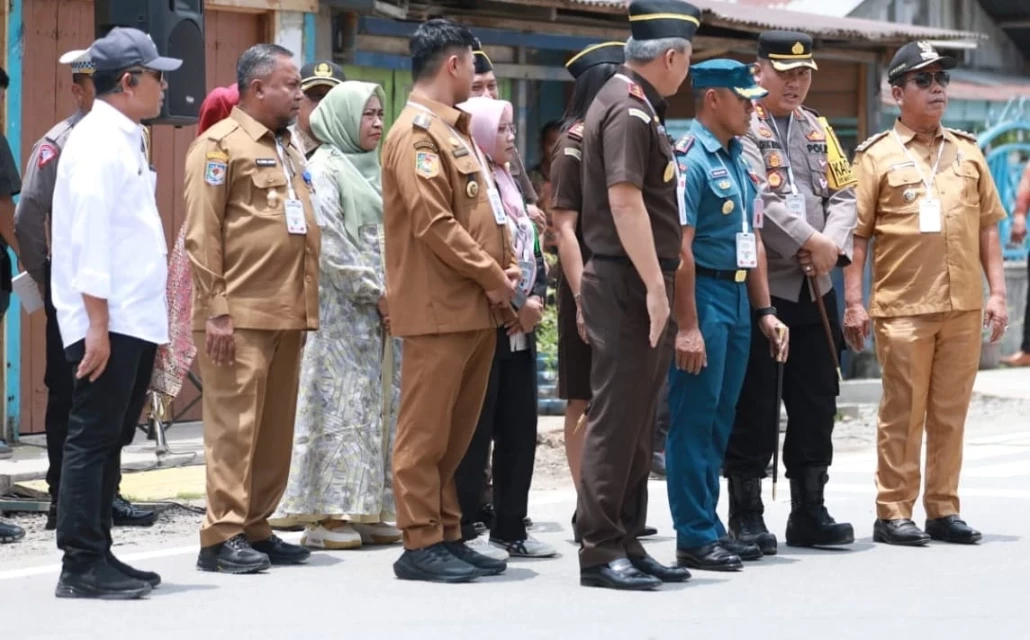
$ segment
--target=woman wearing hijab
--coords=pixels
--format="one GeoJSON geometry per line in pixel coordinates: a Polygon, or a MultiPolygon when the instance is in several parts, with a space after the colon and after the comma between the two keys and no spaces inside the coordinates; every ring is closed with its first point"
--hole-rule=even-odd
{"type": "Polygon", "coordinates": [[[535,327],[541,319],[546,285],[544,267],[534,224],[527,214],[523,194],[507,168],[515,153],[515,132],[512,106],[509,102],[485,98],[474,98],[457,106],[471,114],[471,137],[485,154],[488,165],[483,187],[497,189],[522,274],[509,322],[498,330],[498,340],[485,399],[473,439],[458,469],[456,480],[462,514],[463,539],[471,548],[492,557],[548,557],[556,554],[557,550],[527,535],[525,521],[534,463],[537,432],[537,383],[535,327]],[[493,492],[494,514],[488,541],[478,535],[472,518],[478,510],[483,480],[483,471],[492,437],[494,442],[493,465],[493,492]]]}
{"type": "MultiPolygon", "coordinates": [[[[177,397],[193,363],[196,353],[192,332],[192,284],[189,260],[184,248],[185,224],[180,229],[170,257],[166,293],[169,311],[170,343],[158,347],[150,387],[170,400],[177,397]]],[[[198,137],[216,123],[226,118],[239,101],[238,87],[234,84],[227,87],[218,87],[211,91],[201,104],[197,132],[198,137]]]]}
{"type": "Polygon", "coordinates": [[[381,171],[377,149],[383,132],[384,91],[376,84],[345,81],[328,92],[310,118],[312,131],[322,143],[306,166],[313,180],[316,216],[323,235],[320,263],[320,331],[309,336],[303,354],[291,474],[275,519],[307,524],[301,543],[310,548],[349,549],[368,544],[398,543],[401,532],[385,522],[396,519],[391,470],[396,409],[399,399],[400,341],[390,337],[383,254],[381,171]]]}

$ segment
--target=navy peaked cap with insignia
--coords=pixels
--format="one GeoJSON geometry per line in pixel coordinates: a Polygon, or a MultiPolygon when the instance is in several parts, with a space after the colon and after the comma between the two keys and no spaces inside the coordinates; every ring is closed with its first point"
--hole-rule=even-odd
{"type": "Polygon", "coordinates": [[[600,64],[614,64],[619,65],[623,64],[625,56],[624,54],[625,46],[624,42],[605,42],[587,47],[568,60],[565,66],[573,78],[578,78],[589,69],[600,64]]]}
{"type": "Polygon", "coordinates": [[[642,41],[669,38],[680,38],[691,40],[700,25],[701,11],[693,5],[679,0],[634,0],[629,6],[629,18],[631,33],[634,40],[642,41]]]}
{"type": "Polygon", "coordinates": [[[934,47],[927,42],[917,41],[905,45],[898,50],[888,67],[888,82],[893,84],[906,73],[924,68],[938,63],[945,70],[953,69],[958,65],[954,57],[940,55],[934,47]]]}
{"type": "Polygon", "coordinates": [[[758,58],[768,60],[777,71],[786,71],[801,67],[807,67],[817,71],[818,67],[813,58],[813,39],[805,33],[794,31],[771,30],[763,32],[759,35],[758,50],[758,58]]]}
{"type": "Polygon", "coordinates": [[[485,52],[481,43],[477,37],[476,40],[476,44],[473,51],[474,56],[475,74],[484,74],[493,71],[493,65],[491,60],[485,52]]]}
{"type": "Polygon", "coordinates": [[[302,91],[306,91],[311,88],[317,86],[326,86],[333,87],[345,81],[346,77],[343,68],[330,60],[317,60],[304,65],[300,70],[302,91]]]}
{"type": "Polygon", "coordinates": [[[750,66],[735,60],[720,58],[700,62],[690,68],[690,75],[693,89],[698,90],[713,88],[723,88],[730,89],[739,96],[748,99],[759,99],[765,97],[769,92],[757,84],[751,70],[750,66]]]}

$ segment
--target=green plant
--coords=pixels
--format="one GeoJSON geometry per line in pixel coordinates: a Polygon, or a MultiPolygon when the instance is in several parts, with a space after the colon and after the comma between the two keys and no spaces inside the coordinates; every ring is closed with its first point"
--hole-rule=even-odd
{"type": "MultiPolygon", "coordinates": [[[[552,304],[545,307],[542,319],[537,328],[537,343],[538,355],[542,357],[547,370],[554,370],[557,365],[558,339],[557,322],[557,306],[552,304]]],[[[553,299],[555,293],[552,288],[548,290],[548,298],[553,299]]]]}

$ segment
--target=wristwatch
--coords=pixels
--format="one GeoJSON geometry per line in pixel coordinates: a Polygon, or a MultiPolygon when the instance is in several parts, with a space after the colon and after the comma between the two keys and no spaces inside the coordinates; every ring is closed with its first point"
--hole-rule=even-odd
{"type": "Polygon", "coordinates": [[[761,318],[768,315],[777,315],[777,309],[771,305],[766,307],[758,308],[755,312],[757,317],[761,318]]]}

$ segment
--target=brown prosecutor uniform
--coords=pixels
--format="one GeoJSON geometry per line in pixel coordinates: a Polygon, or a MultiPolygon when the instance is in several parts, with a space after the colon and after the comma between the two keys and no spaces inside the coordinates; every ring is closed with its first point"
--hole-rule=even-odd
{"type": "Polygon", "coordinates": [[[383,180],[387,286],[393,335],[404,338],[400,399],[393,462],[398,521],[407,550],[416,550],[444,541],[461,540],[460,517],[454,474],[472,438],[483,402],[493,359],[498,321],[484,291],[505,287],[507,278],[501,265],[517,265],[504,222],[495,222],[479,160],[469,134],[469,114],[443,104],[412,99],[391,128],[383,147],[383,180]]]}
{"type": "Polygon", "coordinates": [[[647,555],[637,538],[644,528],[647,509],[647,484],[651,463],[656,397],[671,363],[671,322],[656,349],[649,344],[650,322],[646,304],[646,288],[626,254],[616,230],[607,189],[621,183],[641,188],[670,304],[673,309],[673,280],[679,261],[681,233],[672,145],[663,125],[666,102],[648,82],[625,67],[603,87],[587,112],[582,143],[583,175],[582,224],[585,243],[593,255],[584,271],[581,289],[583,312],[592,349],[592,400],[589,411],[577,515],[583,545],[580,551],[580,564],[583,569],[610,563],[621,558],[647,555]]]}
{"type": "Polygon", "coordinates": [[[959,513],[958,485],[962,459],[964,423],[980,358],[983,292],[980,246],[980,230],[1001,220],[1005,213],[984,158],[973,135],[942,127],[929,146],[898,120],[892,131],[880,133],[858,147],[855,164],[858,223],[855,236],[872,239],[873,278],[870,308],[878,357],[883,369],[883,395],[878,415],[877,516],[882,519],[910,518],[920,487],[920,457],[924,424],[927,437],[925,511],[930,520],[959,513]],[[940,199],[941,232],[920,232],[920,203],[927,191],[919,172],[929,178],[940,146],[944,146],[931,196],[940,199]]]}
{"type": "Polygon", "coordinates": [[[280,161],[274,134],[236,106],[228,118],[211,127],[189,147],[185,168],[186,230],[184,243],[192,265],[193,295],[193,329],[204,387],[203,400],[205,453],[207,462],[207,514],[200,533],[202,547],[213,546],[243,532],[252,543],[272,536],[268,523],[286,487],[291,456],[303,332],[318,329],[318,264],[321,238],[304,176],[304,157],[287,136],[283,138],[287,162],[280,161]],[[205,324],[209,318],[229,314],[235,328],[235,364],[218,366],[206,355],[205,324]],[[303,207],[307,233],[292,233],[287,229],[286,202],[289,197],[288,180],[303,207]]]}
{"type": "MultiPolygon", "coordinates": [[[[563,272],[559,269],[558,300],[558,396],[567,400],[590,400],[592,393],[590,384],[591,352],[590,346],[580,338],[576,321],[577,307],[576,300],[563,272]]],[[[552,152],[550,179],[552,184],[550,208],[577,212],[576,235],[584,265],[588,263],[591,255],[583,239],[582,192],[582,141],[584,126],[582,122],[577,122],[560,134],[552,152]]]]}

